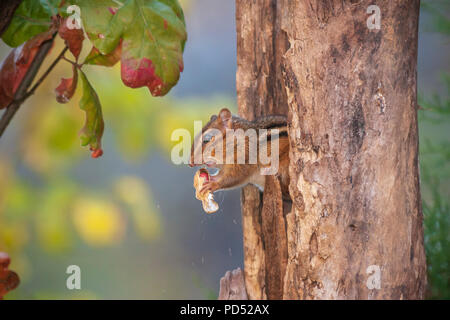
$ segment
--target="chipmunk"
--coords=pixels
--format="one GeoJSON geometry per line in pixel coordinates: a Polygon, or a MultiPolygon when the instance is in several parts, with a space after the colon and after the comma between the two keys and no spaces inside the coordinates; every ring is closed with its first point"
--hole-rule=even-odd
{"type": "Polygon", "coordinates": [[[205,165],[220,170],[214,175],[210,175],[210,180],[204,183],[200,192],[212,192],[240,187],[250,184],[255,185],[264,191],[265,177],[264,170],[268,171],[272,164],[263,159],[260,153],[260,148],[266,148],[266,155],[272,159],[272,145],[274,139],[278,139],[278,170],[269,174],[277,174],[280,179],[283,198],[290,199],[288,190],[289,182],[289,145],[286,116],[280,115],[271,115],[260,117],[252,122],[231,114],[228,109],[223,108],[216,117],[214,114],[194,140],[191,150],[190,167],[205,165]],[[239,145],[236,138],[231,139],[231,146],[227,139],[235,131],[242,128],[241,133],[248,133],[250,128],[257,133],[257,146],[251,143],[250,135],[245,134],[245,145],[239,145]],[[231,164],[226,155],[227,145],[232,149],[231,164]],[[245,162],[238,162],[239,154],[244,151],[245,162]],[[279,129],[278,136],[269,130],[279,129]],[[196,157],[196,153],[201,155],[200,161],[196,157]],[[205,156],[205,151],[210,151],[210,155],[205,156]],[[265,135],[262,129],[268,130],[265,135]]]}

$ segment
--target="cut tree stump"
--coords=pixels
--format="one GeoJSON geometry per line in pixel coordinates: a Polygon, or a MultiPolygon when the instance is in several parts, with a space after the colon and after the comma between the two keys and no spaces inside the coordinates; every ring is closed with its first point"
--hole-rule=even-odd
{"type": "Polygon", "coordinates": [[[238,268],[230,272],[231,271],[227,271],[225,275],[220,280],[220,290],[218,300],[248,300],[247,294],[246,292],[244,278],[244,274],[240,268],[238,268]]]}

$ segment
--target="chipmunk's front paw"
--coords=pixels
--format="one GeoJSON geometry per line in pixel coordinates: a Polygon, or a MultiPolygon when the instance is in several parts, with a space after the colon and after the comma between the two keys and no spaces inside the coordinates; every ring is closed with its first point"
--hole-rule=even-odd
{"type": "Polygon", "coordinates": [[[215,181],[210,181],[212,180],[204,182],[204,183],[202,187],[199,191],[200,194],[204,194],[209,192],[213,193],[218,190],[219,190],[219,184],[215,181]]]}

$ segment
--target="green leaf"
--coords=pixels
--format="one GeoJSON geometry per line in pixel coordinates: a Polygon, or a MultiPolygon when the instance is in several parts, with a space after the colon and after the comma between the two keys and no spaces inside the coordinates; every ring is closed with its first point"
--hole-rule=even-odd
{"type": "Polygon", "coordinates": [[[52,23],[51,17],[57,13],[61,0],[23,0],[15,12],[10,24],[2,36],[3,41],[11,47],[16,47],[38,34],[47,31],[52,23]]]}
{"type": "Polygon", "coordinates": [[[183,69],[183,62],[182,55],[187,36],[183,13],[181,8],[176,0],[127,0],[123,1],[101,0],[96,1],[84,0],[73,1],[81,8],[81,16],[85,30],[93,45],[102,55],[106,55],[115,49],[122,39],[121,73],[124,84],[133,88],[147,86],[154,97],[164,95],[176,84],[183,69]]]}
{"type": "Polygon", "coordinates": [[[61,0],[39,0],[39,1],[41,5],[47,13],[51,16],[56,16],[58,13],[58,9],[61,5],[61,0]]]}
{"type": "Polygon", "coordinates": [[[122,24],[116,23],[110,23],[116,16],[113,12],[118,9],[118,3],[112,0],[98,0],[94,1],[86,0],[75,0],[74,3],[79,6],[81,10],[80,14],[85,31],[94,46],[104,55],[110,52],[118,45],[122,31],[122,24]]]}
{"type": "Polygon", "coordinates": [[[88,55],[85,59],[84,63],[82,64],[100,65],[110,67],[114,65],[120,60],[121,56],[121,44],[119,44],[114,50],[109,53],[105,55],[102,55],[98,49],[94,47],[93,47],[88,55]]]}
{"type": "Polygon", "coordinates": [[[83,89],[83,94],[80,103],[80,108],[86,112],[86,117],[85,124],[81,132],[81,145],[85,146],[89,145],[92,152],[92,157],[96,158],[102,155],[103,152],[101,148],[101,140],[104,129],[104,124],[100,102],[96,92],[87,79],[84,73],[80,69],[80,77],[83,89]]]}

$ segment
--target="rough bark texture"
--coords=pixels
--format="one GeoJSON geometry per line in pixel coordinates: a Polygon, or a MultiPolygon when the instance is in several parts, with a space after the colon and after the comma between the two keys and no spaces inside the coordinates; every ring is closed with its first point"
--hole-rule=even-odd
{"type": "Polygon", "coordinates": [[[264,248],[262,236],[261,215],[261,211],[262,201],[259,190],[253,186],[247,186],[242,189],[241,198],[242,216],[244,263],[245,283],[247,294],[250,300],[259,299],[266,299],[265,284],[265,261],[264,248]]]}
{"type": "Polygon", "coordinates": [[[419,0],[366,1],[274,0],[236,0],[238,52],[237,89],[240,114],[249,119],[264,113],[290,113],[290,191],[294,205],[286,217],[280,213],[277,196],[264,196],[264,206],[269,206],[279,226],[265,227],[260,195],[252,186],[244,188],[242,197],[244,244],[244,267],[247,292],[250,299],[277,298],[294,299],[419,299],[425,297],[426,271],[419,183],[416,78],[419,0]],[[365,11],[373,3],[381,8],[381,28],[370,30],[365,23],[370,15],[365,11]],[[371,277],[370,266],[380,267],[380,290],[367,285],[371,277]],[[280,220],[286,224],[287,258],[282,254],[285,240],[274,232],[280,232],[280,220]],[[281,286],[277,280],[280,274],[284,280],[281,286]]]}
{"type": "MultiPolygon", "coordinates": [[[[286,91],[282,88],[282,84],[279,80],[282,76],[280,61],[288,46],[285,35],[276,23],[277,19],[276,2],[269,0],[254,1],[236,0],[237,47],[237,95],[240,115],[250,120],[265,114],[287,114],[288,110],[286,91]]],[[[287,259],[286,235],[283,209],[280,205],[281,193],[277,192],[277,186],[269,189],[277,194],[269,197],[266,189],[264,209],[262,198],[258,189],[252,186],[246,186],[242,192],[242,217],[244,240],[244,262],[245,282],[249,299],[282,298],[283,282],[287,259]],[[276,222],[277,226],[271,226],[272,222],[276,222]],[[278,233],[278,237],[274,239],[274,233],[278,233]],[[281,241],[283,245],[278,244],[277,239],[281,241]],[[271,289],[266,291],[266,286],[271,289]],[[267,246],[271,248],[268,252],[267,246]]],[[[269,185],[276,182],[269,180],[269,185]]]]}
{"type": "Polygon", "coordinates": [[[266,294],[268,299],[283,299],[284,276],[286,271],[287,259],[287,239],[285,217],[283,210],[282,192],[279,179],[275,176],[266,176],[265,187],[263,198],[263,204],[261,214],[262,233],[265,255],[265,278],[266,294]]]}

